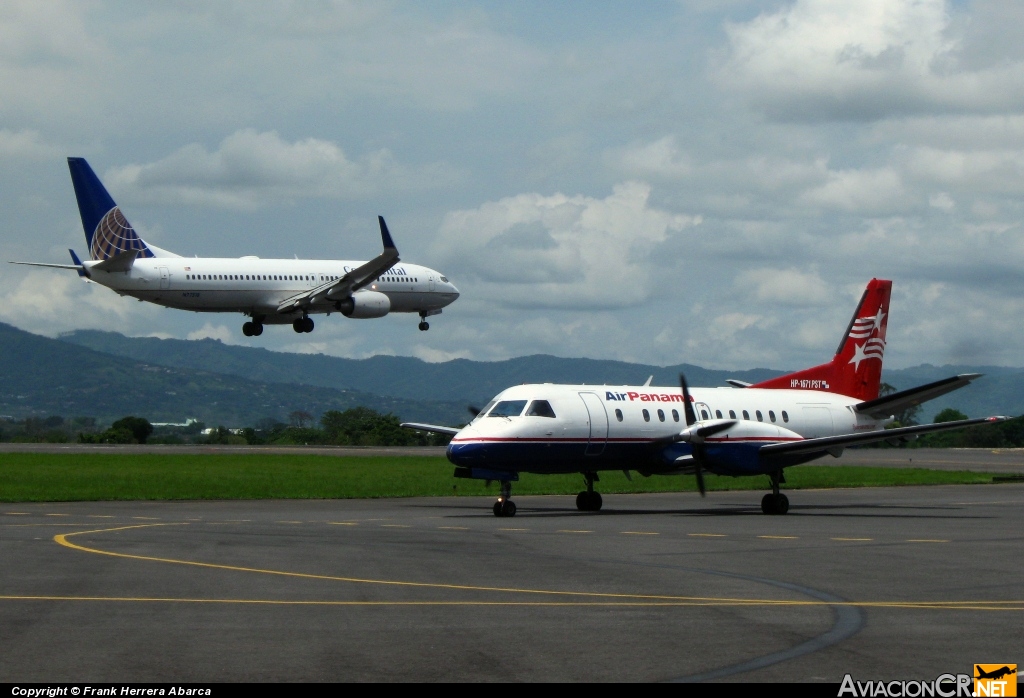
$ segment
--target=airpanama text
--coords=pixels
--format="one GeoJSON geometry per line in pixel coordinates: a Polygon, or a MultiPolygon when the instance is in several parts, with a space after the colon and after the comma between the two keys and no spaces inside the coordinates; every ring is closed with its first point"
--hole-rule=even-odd
{"type": "Polygon", "coordinates": [[[640,393],[631,391],[624,393],[614,393],[610,391],[606,391],[606,401],[634,401],[638,400],[644,402],[684,402],[682,394],[662,394],[640,393]]]}

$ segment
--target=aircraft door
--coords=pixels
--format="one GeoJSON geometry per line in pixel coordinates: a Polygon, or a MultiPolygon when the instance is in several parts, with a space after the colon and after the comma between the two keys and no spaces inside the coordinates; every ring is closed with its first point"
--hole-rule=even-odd
{"type": "Polygon", "coordinates": [[[592,392],[581,392],[579,394],[584,403],[588,413],[589,433],[589,440],[585,452],[586,456],[595,456],[603,453],[606,446],[609,429],[608,415],[601,397],[592,392]]]}
{"type": "Polygon", "coordinates": [[[429,275],[429,291],[432,292],[435,290],[435,278],[433,275],[429,275]]]}
{"type": "Polygon", "coordinates": [[[797,431],[806,438],[812,438],[830,436],[834,434],[834,427],[831,412],[827,406],[803,406],[801,412],[801,423],[797,431]]]}
{"type": "Polygon", "coordinates": [[[694,405],[694,411],[697,419],[701,421],[710,419],[714,417],[714,414],[711,409],[707,404],[700,402],[696,402],[694,405]]]}
{"type": "Polygon", "coordinates": [[[160,279],[160,289],[170,289],[169,272],[167,267],[159,267],[160,279]]]}
{"type": "Polygon", "coordinates": [[[316,287],[321,283],[317,280],[323,277],[319,274],[313,273],[307,278],[309,279],[308,284],[309,288],[314,288],[316,287]]]}

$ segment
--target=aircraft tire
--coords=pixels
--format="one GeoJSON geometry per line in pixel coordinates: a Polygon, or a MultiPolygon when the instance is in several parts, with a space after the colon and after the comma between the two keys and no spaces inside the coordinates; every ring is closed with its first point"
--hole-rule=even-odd
{"type": "Polygon", "coordinates": [[[427,331],[429,328],[429,323],[425,321],[421,321],[418,326],[419,330],[422,331],[427,331]]]}
{"type": "Polygon", "coordinates": [[[302,318],[299,318],[293,321],[293,330],[297,333],[303,333],[304,331],[305,324],[302,318]]]}
{"type": "Polygon", "coordinates": [[[262,323],[253,323],[252,332],[252,336],[260,336],[263,332],[264,328],[262,323]]]}
{"type": "Polygon", "coordinates": [[[589,504],[587,494],[588,494],[585,490],[578,493],[576,500],[576,505],[578,510],[583,511],[589,511],[589,504]]]}
{"type": "Polygon", "coordinates": [[[304,332],[308,333],[312,332],[315,326],[313,319],[309,317],[303,319],[304,332]]]}
{"type": "Polygon", "coordinates": [[[603,498],[599,492],[593,492],[591,495],[591,511],[600,511],[603,505],[603,498]]]}
{"type": "Polygon", "coordinates": [[[253,336],[254,332],[253,323],[248,321],[243,324],[242,329],[243,335],[248,337],[253,336]]]}
{"type": "Polygon", "coordinates": [[[782,515],[787,513],[789,509],[789,501],[787,496],[783,494],[779,494],[776,500],[776,513],[782,515]]]}
{"type": "Polygon", "coordinates": [[[515,516],[517,508],[514,502],[510,500],[506,500],[502,507],[502,515],[506,517],[511,517],[515,516]]]}
{"type": "Polygon", "coordinates": [[[502,502],[496,502],[493,506],[493,512],[494,516],[498,517],[502,517],[502,502]]]}
{"type": "Polygon", "coordinates": [[[761,502],[761,507],[763,514],[770,515],[775,513],[775,496],[770,493],[764,495],[761,502]]]}

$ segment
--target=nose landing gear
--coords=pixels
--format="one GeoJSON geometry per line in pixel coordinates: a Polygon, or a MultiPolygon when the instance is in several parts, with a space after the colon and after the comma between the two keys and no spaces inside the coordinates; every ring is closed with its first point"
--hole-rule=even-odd
{"type": "Polygon", "coordinates": [[[597,472],[585,472],[584,475],[587,488],[587,491],[582,491],[577,495],[576,504],[579,511],[599,511],[603,504],[603,499],[599,492],[594,491],[593,483],[600,480],[597,472]]]}
{"type": "Polygon", "coordinates": [[[500,482],[501,492],[493,507],[493,512],[496,517],[511,517],[516,515],[516,507],[515,503],[511,501],[511,481],[504,480],[500,482]]]}

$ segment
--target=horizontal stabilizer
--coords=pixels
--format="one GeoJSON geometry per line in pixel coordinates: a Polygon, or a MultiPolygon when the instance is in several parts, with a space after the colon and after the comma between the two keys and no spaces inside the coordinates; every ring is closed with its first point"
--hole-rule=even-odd
{"type": "Polygon", "coordinates": [[[417,423],[401,423],[400,426],[406,428],[422,431],[447,435],[454,436],[462,429],[458,428],[440,426],[417,423]]]}
{"type": "Polygon", "coordinates": [[[15,261],[9,261],[8,263],[19,265],[32,266],[61,269],[78,270],[81,274],[83,267],[80,265],[59,264],[49,263],[39,263],[15,261]]]}
{"type": "Polygon", "coordinates": [[[922,434],[962,428],[975,425],[1003,422],[1008,418],[1001,416],[987,417],[873,431],[768,444],[759,448],[759,453],[762,457],[823,452],[833,453],[838,449],[848,446],[891,440],[911,440],[922,434]]]}
{"type": "Polygon", "coordinates": [[[751,387],[752,383],[736,379],[727,379],[726,382],[731,385],[738,388],[746,388],[751,387]]]}
{"type": "Polygon", "coordinates": [[[854,408],[858,413],[865,414],[876,419],[884,419],[908,408],[915,407],[925,402],[963,387],[984,374],[975,373],[962,374],[924,385],[890,394],[857,404],[854,408]]]}
{"type": "Polygon", "coordinates": [[[141,251],[137,249],[129,249],[93,265],[92,270],[99,270],[107,272],[126,272],[130,271],[137,257],[140,255],[141,251]]]}

